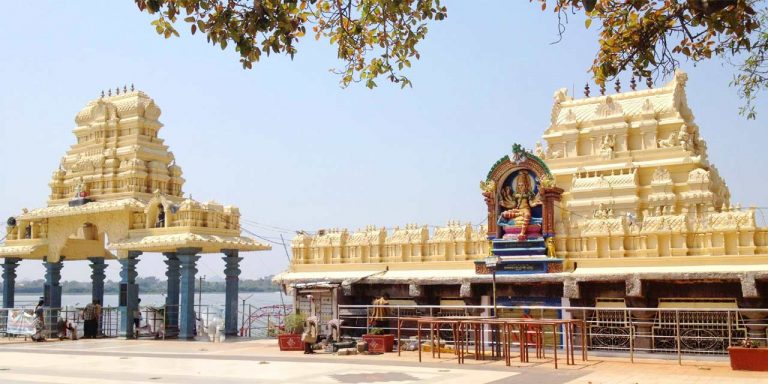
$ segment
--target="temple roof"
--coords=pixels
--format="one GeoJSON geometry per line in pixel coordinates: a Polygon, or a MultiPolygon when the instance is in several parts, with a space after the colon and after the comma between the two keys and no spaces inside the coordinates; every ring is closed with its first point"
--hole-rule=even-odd
{"type": "Polygon", "coordinates": [[[567,94],[567,89],[563,88],[555,93],[550,125],[545,134],[549,134],[559,130],[571,128],[576,125],[583,128],[595,124],[601,124],[608,120],[617,118],[623,121],[628,118],[648,116],[671,117],[682,117],[686,120],[693,120],[692,112],[688,107],[685,92],[685,85],[687,81],[687,73],[678,70],[671,81],[661,88],[624,92],[612,95],[591,97],[575,99],[567,94]]]}
{"type": "Polygon", "coordinates": [[[240,236],[227,236],[185,232],[186,233],[137,236],[133,235],[129,238],[111,243],[109,247],[118,250],[132,250],[139,249],[150,252],[157,252],[174,251],[175,249],[187,247],[194,248],[202,248],[201,253],[214,253],[219,252],[223,249],[234,249],[242,251],[258,251],[272,249],[269,245],[263,244],[253,239],[240,236]]]}
{"type": "Polygon", "coordinates": [[[89,102],[75,117],[76,127],[73,131],[77,139],[62,159],[50,182],[51,192],[47,207],[23,212],[7,221],[5,245],[0,246],[0,256],[39,259],[46,256],[49,261],[80,259],[101,255],[114,256],[106,248],[119,251],[117,257],[123,257],[127,251],[162,252],[185,248],[200,248],[202,253],[212,253],[230,250],[252,251],[267,250],[271,247],[241,235],[239,208],[214,202],[202,203],[183,197],[181,171],[168,147],[158,136],[160,109],[147,94],[125,87],[122,94],[102,96],[89,102]]]}

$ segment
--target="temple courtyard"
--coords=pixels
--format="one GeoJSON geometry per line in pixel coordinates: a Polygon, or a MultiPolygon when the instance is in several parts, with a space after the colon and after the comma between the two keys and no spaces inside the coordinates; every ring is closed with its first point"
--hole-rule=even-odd
{"type": "Polygon", "coordinates": [[[108,339],[34,343],[2,338],[0,352],[0,382],[5,383],[219,383],[404,383],[427,382],[454,383],[534,383],[538,384],[583,383],[639,384],[650,383],[766,383],[766,373],[735,371],[730,370],[727,359],[702,357],[698,360],[683,360],[680,366],[676,360],[636,358],[633,364],[625,357],[591,356],[588,362],[577,361],[575,366],[562,366],[555,371],[550,361],[541,360],[521,365],[513,361],[512,367],[505,367],[503,361],[476,361],[468,358],[462,367],[446,355],[440,360],[426,356],[420,364],[416,352],[404,352],[400,358],[397,354],[342,356],[319,353],[308,357],[300,352],[279,352],[275,340],[254,340],[223,343],[108,339]]]}

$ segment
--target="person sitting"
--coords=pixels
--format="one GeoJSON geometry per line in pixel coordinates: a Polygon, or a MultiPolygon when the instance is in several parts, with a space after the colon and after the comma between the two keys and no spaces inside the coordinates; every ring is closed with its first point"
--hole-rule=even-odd
{"type": "Polygon", "coordinates": [[[57,325],[57,329],[58,337],[61,341],[68,337],[67,334],[69,332],[71,340],[77,340],[77,330],[72,322],[61,317],[58,318],[57,325]]]}

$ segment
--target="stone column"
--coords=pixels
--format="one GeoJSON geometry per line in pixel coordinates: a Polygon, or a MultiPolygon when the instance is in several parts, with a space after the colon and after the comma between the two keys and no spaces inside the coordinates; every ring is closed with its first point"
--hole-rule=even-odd
{"type": "Polygon", "coordinates": [[[180,264],[179,260],[175,252],[168,252],[163,254],[168,258],[164,261],[168,267],[166,272],[167,280],[167,291],[165,317],[165,327],[166,337],[177,337],[179,332],[179,308],[180,264]]]}
{"type": "Polygon", "coordinates": [[[195,278],[197,271],[196,266],[196,262],[201,257],[196,254],[202,250],[199,248],[182,248],[177,250],[177,256],[180,262],[181,272],[180,293],[179,339],[193,339],[195,335],[195,327],[196,323],[194,305],[195,278]]]}
{"type": "Polygon", "coordinates": [[[105,262],[103,257],[91,257],[87,259],[91,262],[90,267],[92,271],[91,277],[92,281],[92,300],[98,300],[103,306],[104,290],[105,270],[107,266],[105,262]]]}
{"type": "Polygon", "coordinates": [[[45,319],[48,330],[52,330],[58,319],[59,310],[61,306],[62,289],[60,285],[61,273],[64,257],[60,257],[57,262],[48,262],[47,259],[43,263],[46,269],[44,293],[44,305],[49,308],[48,318],[45,319]]]}
{"type": "Polygon", "coordinates": [[[3,269],[2,275],[3,277],[3,308],[12,308],[14,305],[15,283],[16,273],[15,271],[21,258],[6,257],[2,265],[3,269]]]}
{"type": "Polygon", "coordinates": [[[225,335],[230,336],[236,336],[238,333],[237,325],[238,313],[237,309],[239,288],[239,276],[241,272],[239,268],[239,263],[243,258],[239,256],[239,250],[221,250],[226,256],[222,258],[226,263],[224,272],[226,277],[225,310],[225,335]]]}
{"type": "Polygon", "coordinates": [[[119,260],[121,267],[120,275],[121,279],[119,297],[120,321],[120,326],[118,336],[122,338],[134,338],[133,312],[138,309],[138,300],[139,290],[135,280],[137,276],[136,265],[139,261],[137,257],[143,253],[139,251],[128,251],[127,257],[119,260]]]}
{"type": "Polygon", "coordinates": [[[60,257],[60,260],[56,262],[52,262],[44,261],[43,264],[46,269],[44,291],[44,302],[45,306],[53,308],[60,308],[61,304],[61,288],[60,284],[61,274],[61,270],[63,266],[63,257],[60,257]]]}
{"type": "MultiPolygon", "coordinates": [[[[98,301],[103,308],[104,302],[104,286],[105,274],[104,272],[107,266],[104,261],[104,257],[92,257],[87,259],[91,262],[90,267],[92,271],[91,277],[92,281],[92,301],[98,300],[98,301]]],[[[96,335],[99,336],[103,334],[102,325],[102,320],[100,317],[97,321],[97,330],[96,335]]]]}

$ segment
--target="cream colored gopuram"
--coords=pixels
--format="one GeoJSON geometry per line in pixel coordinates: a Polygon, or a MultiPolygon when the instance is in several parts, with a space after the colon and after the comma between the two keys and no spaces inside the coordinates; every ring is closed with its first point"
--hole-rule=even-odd
{"type": "MultiPolygon", "coordinates": [[[[239,252],[267,250],[269,246],[240,235],[239,211],[237,207],[221,205],[215,202],[200,203],[182,195],[183,181],[181,167],[175,163],[174,155],[158,136],[160,109],[151,98],[131,86],[131,91],[125,88],[90,102],[76,116],[75,143],[62,159],[50,182],[51,193],[46,208],[24,210],[7,221],[5,242],[0,248],[0,256],[5,257],[4,268],[5,280],[4,307],[13,307],[13,284],[17,262],[30,259],[43,260],[46,270],[45,304],[55,309],[61,305],[60,271],[63,261],[90,260],[94,273],[94,300],[103,298],[104,259],[117,258],[122,265],[122,285],[127,295],[121,295],[121,304],[127,317],[137,305],[136,264],[142,251],[163,253],[167,259],[169,281],[168,304],[183,320],[170,319],[169,327],[179,326],[179,337],[190,338],[195,327],[192,312],[192,291],[194,287],[195,263],[201,253],[225,253],[227,283],[232,279],[234,294],[227,303],[229,315],[227,333],[236,333],[236,309],[230,307],[236,300],[239,252]],[[178,295],[181,274],[181,304],[178,295]]],[[[125,317],[121,333],[125,336],[132,335],[132,321],[125,317]]]]}

